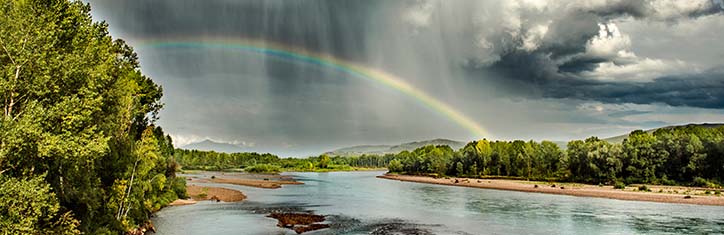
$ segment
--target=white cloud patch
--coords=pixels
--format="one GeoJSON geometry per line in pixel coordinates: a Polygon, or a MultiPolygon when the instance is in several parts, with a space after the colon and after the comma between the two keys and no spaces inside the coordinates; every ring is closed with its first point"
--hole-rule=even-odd
{"type": "Polygon", "coordinates": [[[418,28],[427,27],[430,23],[431,19],[435,9],[434,1],[424,0],[419,0],[414,4],[406,9],[406,10],[402,15],[402,19],[407,23],[411,25],[416,31],[418,28]]]}
{"type": "Polygon", "coordinates": [[[207,136],[202,136],[191,134],[170,134],[172,139],[174,147],[180,147],[195,143],[201,142],[206,140],[210,140],[214,142],[230,144],[235,145],[241,147],[255,147],[257,143],[253,142],[240,140],[228,140],[226,139],[207,136]]]}
{"type": "Polygon", "coordinates": [[[533,51],[537,49],[541,44],[548,31],[548,28],[551,21],[550,21],[545,24],[542,24],[531,27],[524,35],[522,39],[522,44],[520,48],[527,51],[533,51]]]}

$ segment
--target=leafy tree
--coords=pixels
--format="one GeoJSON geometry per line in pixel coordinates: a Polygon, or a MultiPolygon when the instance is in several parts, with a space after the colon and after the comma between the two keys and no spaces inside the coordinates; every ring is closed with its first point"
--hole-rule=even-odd
{"type": "Polygon", "coordinates": [[[42,176],[29,179],[11,178],[0,176],[0,219],[0,231],[6,234],[81,234],[77,227],[79,222],[72,218],[72,212],[61,213],[59,204],[54,194],[51,190],[49,184],[45,183],[42,176]]]}
{"type": "MultiPolygon", "coordinates": [[[[53,0],[3,0],[0,4],[0,96],[3,110],[0,120],[0,177],[6,177],[11,183],[27,181],[41,192],[48,192],[38,199],[48,203],[31,203],[29,210],[46,210],[49,214],[41,216],[53,219],[56,213],[65,221],[80,221],[80,225],[72,228],[91,233],[126,230],[147,219],[151,211],[159,208],[172,198],[178,196],[172,188],[175,181],[174,168],[169,169],[173,147],[170,138],[165,138],[161,129],[152,126],[162,105],[160,101],[162,89],[149,78],[140,74],[136,53],[121,40],[113,40],[108,33],[106,24],[92,22],[89,5],[79,1],[53,0]],[[126,188],[120,208],[134,208],[120,217],[110,201],[115,197],[126,188]],[[140,174],[129,173],[129,169],[138,169],[140,174]],[[42,177],[42,183],[34,181],[42,177]]],[[[43,227],[37,230],[26,233],[46,233],[43,227]]],[[[10,200],[5,195],[0,201],[10,200]]]]}
{"type": "Polygon", "coordinates": [[[389,166],[388,165],[389,172],[398,173],[403,172],[403,167],[402,163],[398,160],[395,159],[395,160],[390,161],[389,166]]]}

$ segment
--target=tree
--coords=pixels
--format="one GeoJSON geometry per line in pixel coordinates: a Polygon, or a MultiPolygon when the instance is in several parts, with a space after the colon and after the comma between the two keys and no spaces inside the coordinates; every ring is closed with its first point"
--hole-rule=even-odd
{"type": "Polygon", "coordinates": [[[321,168],[328,168],[330,161],[330,157],[328,155],[324,154],[319,156],[319,161],[318,166],[321,168]]]}
{"type": "Polygon", "coordinates": [[[656,148],[656,137],[646,132],[638,130],[629,134],[628,138],[624,140],[622,144],[623,149],[622,164],[623,162],[622,176],[628,183],[646,183],[657,182],[658,180],[657,172],[662,172],[664,162],[668,156],[667,152],[661,149],[656,148]]]}
{"type": "MultiPolygon", "coordinates": [[[[152,131],[156,140],[157,157],[149,161],[138,161],[137,144],[145,130],[152,126],[162,105],[160,101],[163,89],[139,71],[136,53],[121,40],[113,40],[108,33],[106,23],[93,23],[89,5],[79,1],[53,0],[3,0],[0,6],[0,99],[3,109],[0,119],[0,176],[23,183],[27,180],[42,192],[47,191],[41,199],[46,203],[31,203],[29,210],[48,210],[47,219],[57,214],[65,221],[75,221],[71,215],[80,220],[79,231],[96,234],[96,229],[119,232],[136,224],[127,224],[125,228],[105,201],[112,197],[116,187],[126,188],[137,187],[142,190],[131,190],[129,201],[142,202],[131,220],[135,223],[148,219],[150,208],[174,195],[171,185],[180,181],[166,177],[176,175],[168,168],[172,145],[170,138],[166,141],[160,128],[152,131]],[[127,168],[152,169],[147,172],[154,174],[128,180],[127,168]],[[155,197],[162,194],[168,196],[161,200],[155,197]],[[42,183],[32,181],[42,177],[42,183]]],[[[2,196],[1,201],[13,200],[2,196]]],[[[28,233],[46,233],[41,230],[28,233]]]]}
{"type": "Polygon", "coordinates": [[[54,193],[50,190],[50,185],[44,182],[42,176],[29,179],[11,178],[0,176],[0,219],[0,230],[7,234],[81,234],[77,227],[79,222],[72,218],[72,212],[61,213],[59,204],[54,193]]]}
{"type": "Polygon", "coordinates": [[[398,173],[403,172],[403,166],[401,162],[398,160],[396,159],[389,162],[388,168],[389,172],[398,173]]]}

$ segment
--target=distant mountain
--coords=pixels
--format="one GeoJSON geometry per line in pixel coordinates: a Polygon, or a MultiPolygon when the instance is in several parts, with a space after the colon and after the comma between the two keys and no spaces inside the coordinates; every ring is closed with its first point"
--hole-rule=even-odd
{"type": "MultiPolygon", "coordinates": [[[[659,129],[667,129],[679,127],[690,126],[698,126],[706,128],[714,128],[722,126],[724,126],[724,123],[704,123],[700,124],[690,124],[674,126],[669,126],[657,128],[646,130],[647,133],[652,133],[659,129]]],[[[622,143],[624,139],[628,138],[629,133],[621,135],[602,139],[610,143],[622,143]]]]}
{"type": "Polygon", "coordinates": [[[342,148],[328,152],[325,154],[340,156],[350,156],[366,154],[377,154],[398,153],[406,150],[408,151],[412,151],[418,148],[429,145],[447,145],[456,150],[463,147],[467,143],[463,142],[445,139],[434,139],[432,140],[419,141],[413,142],[405,143],[397,145],[362,145],[342,148]]]}
{"type": "Polygon", "coordinates": [[[203,141],[186,145],[180,147],[178,148],[192,150],[212,151],[228,153],[244,152],[248,151],[241,147],[233,144],[216,142],[208,139],[203,141]]]}
{"type": "Polygon", "coordinates": [[[407,151],[411,151],[416,149],[422,147],[429,145],[449,145],[452,149],[457,150],[465,146],[466,142],[462,142],[445,139],[434,139],[432,140],[420,141],[416,142],[404,143],[399,145],[393,146],[389,148],[389,152],[396,153],[407,150],[407,151]]]}
{"type": "Polygon", "coordinates": [[[388,150],[393,146],[391,145],[358,145],[360,146],[355,146],[342,148],[329,152],[330,153],[380,153],[384,152],[388,150]]]}

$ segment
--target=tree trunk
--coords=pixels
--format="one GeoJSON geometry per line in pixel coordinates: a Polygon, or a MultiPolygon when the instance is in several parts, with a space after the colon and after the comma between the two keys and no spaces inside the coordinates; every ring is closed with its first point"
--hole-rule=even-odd
{"type": "Polygon", "coordinates": [[[15,97],[15,86],[19,78],[21,68],[20,64],[16,66],[15,74],[14,78],[11,84],[11,88],[9,94],[9,103],[7,97],[6,99],[6,103],[7,101],[5,112],[5,116],[10,117],[11,117],[12,113],[13,107],[15,104],[14,95],[15,97]]]}
{"type": "Polygon", "coordinates": [[[135,175],[135,171],[137,166],[137,164],[140,159],[137,159],[134,164],[129,184],[127,188],[127,192],[123,195],[119,204],[119,210],[117,213],[117,220],[121,220],[122,217],[125,217],[130,209],[130,205],[124,212],[125,201],[128,195],[130,195],[135,175]]]}

